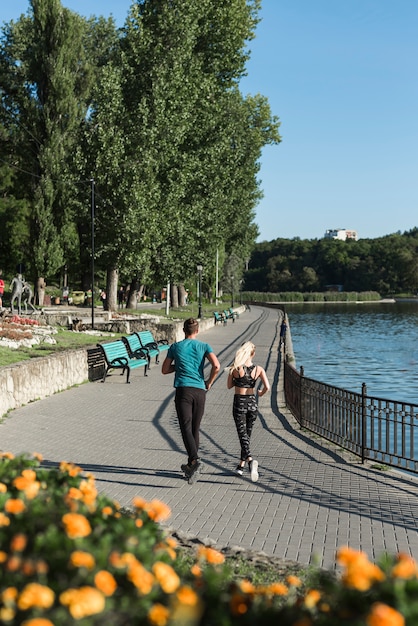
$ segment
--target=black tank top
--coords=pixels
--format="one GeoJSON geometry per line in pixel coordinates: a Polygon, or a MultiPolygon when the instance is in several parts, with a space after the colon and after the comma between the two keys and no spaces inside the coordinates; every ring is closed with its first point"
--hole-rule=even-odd
{"type": "Polygon", "coordinates": [[[251,374],[256,366],[254,364],[248,367],[244,365],[242,366],[244,370],[244,374],[242,377],[234,378],[233,379],[234,386],[242,388],[254,388],[256,383],[256,379],[254,379],[251,374]]]}

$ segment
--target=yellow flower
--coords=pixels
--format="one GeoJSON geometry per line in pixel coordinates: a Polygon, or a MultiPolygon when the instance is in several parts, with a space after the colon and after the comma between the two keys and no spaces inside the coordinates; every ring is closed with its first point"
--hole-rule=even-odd
{"type": "Polygon", "coordinates": [[[142,595],[147,595],[152,589],[154,582],[154,576],[143,567],[143,565],[137,561],[129,565],[127,577],[134,585],[137,589],[142,595]]]}
{"type": "Polygon", "coordinates": [[[88,536],[91,532],[92,529],[88,520],[85,516],[75,513],[66,513],[62,518],[65,530],[68,536],[73,539],[76,538],[80,538],[88,536]]]}
{"type": "Polygon", "coordinates": [[[394,578],[401,578],[405,579],[415,577],[415,579],[418,575],[418,569],[417,564],[414,559],[410,556],[405,554],[398,554],[398,562],[393,567],[391,573],[394,578]]]}
{"type": "Polygon", "coordinates": [[[165,593],[172,593],[178,589],[180,585],[180,579],[174,570],[171,566],[165,563],[158,561],[153,565],[152,570],[155,576],[161,587],[165,593]]]}
{"type": "Polygon", "coordinates": [[[16,613],[14,609],[10,607],[2,607],[4,608],[0,608],[0,623],[7,623],[11,622],[14,618],[16,613]]]}
{"type": "Polygon", "coordinates": [[[73,551],[70,557],[70,564],[75,567],[79,568],[84,567],[88,569],[93,569],[95,565],[95,560],[93,556],[89,553],[81,550],[73,551]]]}
{"type": "Polygon", "coordinates": [[[100,570],[102,571],[97,572],[94,578],[94,582],[96,587],[106,596],[111,596],[115,591],[117,587],[117,584],[115,579],[111,573],[104,570],[100,570]]]}
{"type": "Polygon", "coordinates": [[[55,596],[54,592],[49,587],[36,583],[30,583],[25,586],[19,595],[17,603],[19,610],[27,610],[34,607],[49,609],[53,605],[55,596]]]}
{"type": "Polygon", "coordinates": [[[22,500],[18,499],[10,498],[12,499],[7,500],[4,506],[4,510],[8,513],[17,515],[25,511],[26,509],[25,503],[22,500]]]}
{"type": "Polygon", "coordinates": [[[152,626],[165,626],[168,622],[170,616],[170,612],[168,608],[162,605],[163,604],[156,603],[149,609],[148,614],[148,620],[152,626]]]}
{"type": "Polygon", "coordinates": [[[105,607],[105,599],[103,594],[97,589],[87,586],[76,589],[70,589],[60,594],[60,602],[65,606],[67,606],[70,613],[73,618],[78,620],[88,616],[101,613],[105,607]]]}
{"type": "Polygon", "coordinates": [[[224,563],[225,559],[224,555],[218,551],[210,547],[200,546],[198,549],[198,558],[204,560],[205,560],[209,563],[214,564],[220,564],[224,563]]]}
{"type": "Polygon", "coordinates": [[[405,626],[405,619],[400,613],[388,605],[381,603],[376,603],[372,605],[371,610],[366,619],[367,626],[405,626]]]}
{"type": "Polygon", "coordinates": [[[0,493],[6,493],[7,491],[7,487],[4,483],[0,483],[0,493]]]}

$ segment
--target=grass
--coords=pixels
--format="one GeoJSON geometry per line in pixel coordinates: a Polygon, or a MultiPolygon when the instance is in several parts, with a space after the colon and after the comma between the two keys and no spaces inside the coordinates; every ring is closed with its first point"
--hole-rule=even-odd
{"type": "MultiPolygon", "coordinates": [[[[0,346],[0,366],[7,366],[36,357],[48,356],[58,351],[88,347],[93,347],[100,341],[104,340],[108,337],[113,339],[117,339],[123,336],[123,334],[103,332],[102,336],[91,335],[81,332],[75,332],[67,330],[61,327],[57,327],[58,332],[52,336],[56,339],[56,344],[44,344],[27,347],[22,346],[16,349],[0,346]]],[[[130,310],[124,309],[119,311],[119,315],[138,316],[143,314],[150,315],[154,315],[160,317],[160,322],[169,324],[176,320],[181,320],[197,316],[198,310],[196,302],[189,305],[175,309],[170,309],[169,316],[165,315],[166,311],[164,305],[160,307],[144,307],[130,310]]],[[[213,317],[213,311],[225,308],[230,305],[224,304],[217,307],[210,305],[206,305],[202,307],[203,318],[213,317]]]]}

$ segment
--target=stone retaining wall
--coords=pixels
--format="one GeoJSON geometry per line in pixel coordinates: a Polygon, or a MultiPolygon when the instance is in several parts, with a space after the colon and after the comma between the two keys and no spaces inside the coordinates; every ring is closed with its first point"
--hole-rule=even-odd
{"type": "MultiPolygon", "coordinates": [[[[4,416],[7,412],[36,400],[45,398],[55,393],[83,383],[89,381],[89,372],[87,354],[87,348],[60,352],[49,356],[36,358],[0,368],[0,416],[4,416]]],[[[184,339],[183,322],[172,323],[162,323],[151,318],[132,320],[118,332],[129,334],[133,332],[145,329],[150,330],[156,339],[166,339],[171,343],[184,339]]],[[[200,331],[209,330],[214,324],[214,318],[200,320],[200,331]]]]}

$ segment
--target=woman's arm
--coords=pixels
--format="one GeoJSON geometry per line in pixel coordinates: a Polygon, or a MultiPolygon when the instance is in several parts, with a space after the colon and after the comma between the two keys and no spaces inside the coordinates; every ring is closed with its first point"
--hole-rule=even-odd
{"type": "Polygon", "coordinates": [[[262,396],[269,391],[270,391],[270,384],[267,377],[265,370],[260,366],[259,367],[259,376],[258,376],[263,384],[263,388],[262,389],[258,391],[258,396],[261,397],[262,396]]]}

